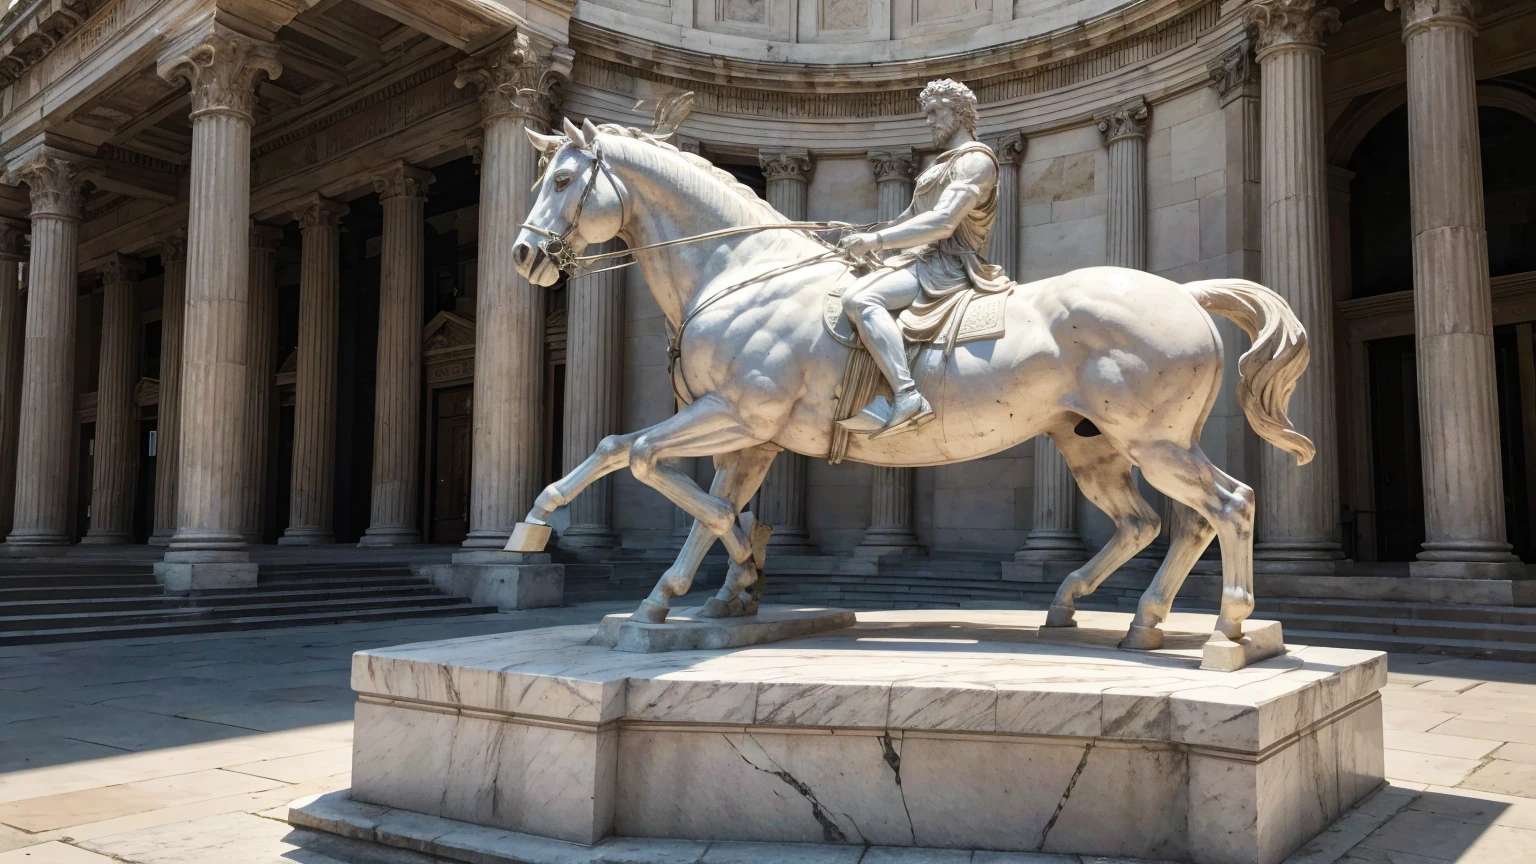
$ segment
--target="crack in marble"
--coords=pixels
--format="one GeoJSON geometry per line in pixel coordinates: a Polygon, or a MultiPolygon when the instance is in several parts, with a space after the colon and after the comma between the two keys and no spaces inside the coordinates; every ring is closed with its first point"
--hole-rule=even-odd
{"type": "Polygon", "coordinates": [[[895,782],[899,790],[904,812],[909,826],[909,834],[913,846],[918,845],[915,836],[915,828],[905,794],[901,776],[901,755],[895,750],[893,740],[888,732],[880,737],[884,760],[893,770],[895,782]]]}
{"type": "MultiPolygon", "coordinates": [[[[743,761],[755,770],[775,776],[803,797],[810,804],[813,817],[822,828],[824,841],[830,843],[848,843],[846,834],[826,812],[810,787],[785,770],[775,762],[774,769],[765,768],[756,764],[726,735],[722,734],[722,738],[743,761]]],[[[768,760],[773,761],[771,755],[768,760]]]]}
{"type": "Polygon", "coordinates": [[[1076,785],[1084,771],[1094,745],[1094,741],[1089,741],[1085,746],[1082,756],[1059,801],[1052,815],[1043,828],[1040,839],[1036,846],[1036,851],[1043,851],[1050,832],[1054,827],[1076,785]]]}

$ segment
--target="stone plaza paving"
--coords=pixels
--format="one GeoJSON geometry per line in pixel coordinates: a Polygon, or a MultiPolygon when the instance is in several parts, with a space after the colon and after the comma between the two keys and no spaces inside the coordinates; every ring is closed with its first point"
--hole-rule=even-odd
{"type": "MultiPolygon", "coordinates": [[[[8,648],[0,649],[0,864],[104,864],[108,862],[215,864],[411,864],[441,860],[293,828],[282,820],[290,800],[348,787],[353,705],[348,684],[351,652],[373,647],[595,621],[605,612],[628,609],[629,603],[596,603],[564,608],[466,618],[8,648]]],[[[1384,701],[1389,784],[1292,857],[1287,864],[1536,864],[1536,666],[1420,655],[1392,655],[1384,701]]],[[[640,842],[612,845],[612,862],[913,864],[1077,864],[1072,856],[817,846],[640,842]]]]}

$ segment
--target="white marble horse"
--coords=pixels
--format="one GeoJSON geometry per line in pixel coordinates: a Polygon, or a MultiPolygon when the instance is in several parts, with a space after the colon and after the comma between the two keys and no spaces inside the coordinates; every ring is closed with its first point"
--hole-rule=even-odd
{"type": "MultiPolygon", "coordinates": [[[[581,466],[544,490],[507,548],[539,552],[548,536],[546,520],[596,479],[624,467],[697,519],[680,555],[636,613],[644,620],[664,621],[671,599],[686,591],[714,538],[722,539],[733,563],[726,584],[705,609],[712,616],[753,612],[763,536],[741,512],[782,449],[820,458],[828,454],[838,386],[850,352],[823,327],[822,308],[829,289],[854,279],[850,265],[806,229],[726,230],[788,221],[721,169],[634,129],[565,122],[564,136],[529,135],[547,162],[533,207],[513,250],[516,267],[533,285],[550,286],[583,248],[617,237],[627,244],[677,338],[675,384],[687,405],[670,419],[638,432],[607,437],[581,466]],[[717,470],[707,493],[666,460],[708,456],[717,470]]],[[[1253,491],[1212,464],[1197,441],[1221,384],[1223,345],[1208,311],[1231,319],[1254,340],[1242,361],[1238,397],[1249,421],[1262,438],[1307,463],[1315,449],[1286,419],[1287,402],[1309,360],[1305,331],[1281,297],[1260,285],[1232,278],[1180,284],[1141,271],[1096,266],[1016,287],[1006,303],[1006,336],[957,346],[949,356],[927,349],[915,364],[938,418],[912,432],[878,440],[854,436],[847,458],[880,466],[923,466],[963,462],[1003,451],[1043,432],[1057,443],[1084,494],[1115,521],[1112,541],[1062,583],[1047,617],[1050,626],[1071,626],[1076,601],[1159,535],[1160,517],[1136,491],[1132,466],[1173,502],[1173,530],[1167,558],[1140,603],[1125,647],[1156,648],[1176,590],[1213,536],[1219,538],[1225,580],[1214,641],[1241,639],[1243,622],[1252,611],[1253,491]]]]}

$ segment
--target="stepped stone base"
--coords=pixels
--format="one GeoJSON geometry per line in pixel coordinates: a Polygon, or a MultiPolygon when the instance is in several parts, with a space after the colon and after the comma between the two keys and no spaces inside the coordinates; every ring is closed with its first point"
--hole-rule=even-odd
{"type": "Polygon", "coordinates": [[[170,592],[182,592],[253,587],[257,585],[259,565],[255,563],[197,562],[173,562],[161,561],[154,564],[155,579],[170,592]]]}
{"type": "Polygon", "coordinates": [[[1289,653],[1232,673],[1200,670],[1201,651],[1214,616],[1174,613],[1163,650],[1136,653],[1115,648],[1130,622],[1129,614],[1080,611],[1078,629],[1042,631],[1043,611],[943,611],[862,613],[856,627],[754,648],[667,654],[627,654],[590,644],[596,626],[570,626],[359,652],[351,680],[358,693],[351,800],[376,808],[296,807],[294,823],[347,834],[428,816],[479,826],[433,834],[433,855],[474,861],[543,860],[519,852],[506,832],[589,845],[613,835],[695,841],[823,842],[1133,857],[1203,864],[1277,864],[1383,781],[1381,689],[1387,660],[1377,652],[1294,646],[1289,653]]]}
{"type": "Polygon", "coordinates": [[[565,565],[550,563],[549,555],[540,553],[460,552],[455,555],[453,565],[417,565],[412,567],[413,573],[429,578],[437,588],[449,594],[468,598],[475,603],[495,604],[502,611],[560,606],[563,602],[565,565]]]}

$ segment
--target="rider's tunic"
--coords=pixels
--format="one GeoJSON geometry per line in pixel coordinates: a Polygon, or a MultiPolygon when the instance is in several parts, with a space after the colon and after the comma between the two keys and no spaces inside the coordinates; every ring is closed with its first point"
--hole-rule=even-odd
{"type": "MultiPolygon", "coordinates": [[[[960,315],[972,289],[988,294],[1004,291],[1013,284],[1001,266],[986,262],[984,255],[997,209],[996,169],[983,197],[964,218],[951,236],[935,244],[926,244],[903,251],[884,260],[882,266],[898,269],[911,267],[922,287],[922,296],[899,314],[898,322],[908,343],[940,340],[949,345],[960,323],[960,315]]],[[[973,141],[941,154],[919,178],[914,189],[911,212],[918,213],[933,210],[945,190],[955,181],[957,157],[972,153],[985,154],[997,169],[997,159],[991,148],[980,142],[973,141]]]]}

